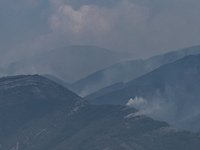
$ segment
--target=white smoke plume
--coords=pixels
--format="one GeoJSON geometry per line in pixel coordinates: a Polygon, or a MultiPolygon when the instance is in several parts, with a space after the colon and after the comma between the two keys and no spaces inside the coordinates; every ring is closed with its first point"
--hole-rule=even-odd
{"type": "Polygon", "coordinates": [[[134,99],[132,98],[128,101],[126,105],[130,107],[134,107],[134,108],[138,109],[138,110],[141,114],[149,116],[155,119],[168,121],[173,120],[173,107],[174,107],[173,103],[168,103],[163,99],[159,98],[159,99],[157,98],[149,100],[146,100],[148,99],[141,97],[137,97],[137,95],[134,99]]]}

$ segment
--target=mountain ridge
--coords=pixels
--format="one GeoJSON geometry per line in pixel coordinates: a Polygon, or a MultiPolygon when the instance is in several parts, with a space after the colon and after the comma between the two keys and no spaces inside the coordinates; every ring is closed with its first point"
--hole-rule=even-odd
{"type": "Polygon", "coordinates": [[[147,59],[143,60],[142,59],[125,61],[118,63],[112,65],[96,72],[80,80],[79,80],[72,84],[73,90],[75,92],[80,95],[84,97],[88,96],[93,93],[103,89],[105,87],[110,86],[116,83],[123,82],[125,83],[137,78],[140,76],[145,74],[165,64],[172,62],[190,54],[200,54],[200,45],[186,48],[176,51],[169,52],[164,54],[154,56],[147,59]]]}
{"type": "Polygon", "coordinates": [[[58,77],[66,82],[72,82],[81,78],[87,75],[105,67],[119,61],[127,59],[133,56],[129,55],[131,54],[122,53],[109,50],[104,48],[100,48],[95,46],[85,45],[73,45],[53,50],[43,53],[40,53],[36,55],[13,62],[9,63],[0,67],[0,73],[5,76],[6,75],[29,74],[51,74],[58,77]]]}
{"type": "MultiPolygon", "coordinates": [[[[138,107],[140,112],[141,111],[148,114],[152,117],[156,117],[157,120],[162,119],[180,127],[192,131],[199,131],[199,123],[193,124],[192,123],[189,118],[199,114],[198,108],[200,104],[198,100],[199,94],[200,92],[198,87],[200,86],[200,55],[189,55],[176,61],[162,66],[132,81],[127,83],[123,88],[116,91],[111,92],[91,100],[91,102],[98,104],[127,104],[128,100],[133,99],[133,105],[138,107]],[[188,120],[187,124],[181,121],[186,119],[188,120]]],[[[197,120],[192,120],[198,122],[198,116],[196,118],[197,120]]]]}
{"type": "MultiPolygon", "coordinates": [[[[24,84],[25,89],[15,86],[14,90],[4,90],[2,94],[0,89],[0,103],[10,104],[14,99],[15,105],[9,105],[3,108],[11,108],[11,112],[7,109],[0,109],[0,114],[8,114],[5,118],[0,117],[0,129],[8,134],[8,136],[0,136],[0,150],[62,150],[66,149],[73,150],[86,150],[91,149],[98,150],[102,149],[113,150],[128,150],[132,149],[139,150],[169,150],[167,149],[175,150],[180,149],[185,150],[189,149],[198,150],[200,145],[200,135],[176,129],[170,126],[165,122],[157,121],[151,118],[141,114],[135,109],[130,107],[119,105],[94,105],[89,103],[60,85],[57,84],[46,78],[36,75],[30,76],[23,76],[11,77],[0,79],[0,81],[5,81],[14,79],[21,83],[26,81],[31,84],[24,84]],[[38,93],[31,92],[34,87],[39,88],[44,97],[38,97],[38,93]],[[32,84],[35,79],[39,85],[32,84]],[[48,106],[48,110],[42,110],[48,106]],[[13,91],[15,92],[13,97],[13,91]],[[24,103],[25,105],[20,105],[24,103]]],[[[18,82],[11,82],[15,84],[18,82]]]]}

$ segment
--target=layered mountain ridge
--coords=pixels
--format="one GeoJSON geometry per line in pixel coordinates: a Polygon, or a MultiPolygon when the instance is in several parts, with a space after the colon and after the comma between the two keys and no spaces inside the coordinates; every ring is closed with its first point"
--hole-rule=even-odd
{"type": "Polygon", "coordinates": [[[109,50],[104,48],[100,48],[95,46],[85,45],[70,45],[65,47],[38,54],[6,64],[2,64],[0,67],[0,75],[8,76],[22,74],[50,74],[58,77],[66,82],[72,82],[84,77],[94,72],[107,66],[120,61],[125,60],[132,57],[130,54],[122,53],[109,50]]]}
{"type": "MultiPolygon", "coordinates": [[[[88,96],[93,93],[98,91],[105,87],[121,82],[124,83],[129,82],[155,69],[160,67],[165,64],[173,62],[185,56],[192,54],[197,55],[195,54],[200,54],[200,46],[198,45],[199,46],[194,46],[175,51],[170,52],[163,54],[154,56],[144,60],[142,59],[125,61],[118,63],[114,64],[110,66],[100,70],[80,80],[79,80],[72,84],[73,90],[75,92],[80,95],[84,97],[88,96]]],[[[105,89],[103,93],[107,93],[105,89]]],[[[95,98],[95,95],[91,96],[95,98]]],[[[117,91],[118,87],[116,87],[117,91]]],[[[114,90],[114,85],[113,88],[114,90]]]]}
{"type": "Polygon", "coordinates": [[[199,109],[200,103],[199,98],[200,89],[199,91],[200,83],[200,55],[190,55],[171,63],[164,65],[159,68],[136,79],[124,85],[124,87],[116,91],[114,91],[99,97],[93,100],[94,103],[103,104],[126,104],[129,99],[133,98],[133,106],[144,112],[157,118],[158,119],[162,119],[186,129],[194,131],[200,131],[199,125],[200,123],[198,117],[194,117],[199,115],[199,109]],[[196,118],[195,120],[191,118],[196,118]]]}
{"type": "Polygon", "coordinates": [[[72,150],[86,150],[90,149],[97,150],[103,149],[112,150],[127,150],[131,149],[140,150],[175,150],[180,149],[185,150],[189,149],[198,150],[200,145],[200,141],[199,134],[196,134],[179,130],[169,126],[168,123],[154,120],[146,116],[141,114],[135,109],[130,107],[118,105],[93,105],[89,103],[65,88],[43,77],[36,75],[28,75],[24,76],[18,76],[2,78],[0,80],[1,87],[5,87],[0,90],[0,101],[1,105],[0,114],[0,127],[1,131],[0,142],[0,150],[63,150],[67,149],[72,150]]]}

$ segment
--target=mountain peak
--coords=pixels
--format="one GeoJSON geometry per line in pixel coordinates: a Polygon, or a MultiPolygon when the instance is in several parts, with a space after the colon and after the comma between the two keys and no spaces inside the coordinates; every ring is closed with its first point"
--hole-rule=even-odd
{"type": "Polygon", "coordinates": [[[19,76],[13,76],[0,78],[0,106],[1,114],[0,118],[1,122],[7,122],[7,125],[2,127],[0,125],[0,137],[8,135],[12,133],[15,129],[20,128],[21,125],[43,114],[43,115],[48,114],[57,110],[64,110],[68,113],[72,113],[73,111],[85,106],[87,102],[72,92],[60,85],[44,77],[37,75],[21,75],[19,76]],[[14,119],[15,124],[12,123],[14,119]],[[4,131],[8,131],[5,134],[4,131]]]}

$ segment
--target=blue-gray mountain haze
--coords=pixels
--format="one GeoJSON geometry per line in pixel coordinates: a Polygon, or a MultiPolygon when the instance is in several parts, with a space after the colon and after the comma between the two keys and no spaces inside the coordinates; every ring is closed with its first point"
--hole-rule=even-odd
{"type": "Polygon", "coordinates": [[[137,150],[199,150],[200,144],[200,93],[200,18],[200,0],[194,0],[78,0],[0,0],[0,150],[137,150]]]}
{"type": "Polygon", "coordinates": [[[105,93],[104,95],[100,95],[95,98],[90,100],[94,103],[101,104],[126,104],[131,98],[133,102],[129,104],[136,108],[140,111],[145,114],[160,120],[165,120],[172,124],[181,128],[193,131],[200,131],[199,124],[200,126],[199,113],[200,115],[199,106],[199,101],[200,93],[199,89],[200,85],[200,55],[189,55],[176,61],[162,66],[154,70],[131,81],[122,86],[115,91],[115,90],[109,93],[105,93]]]}

